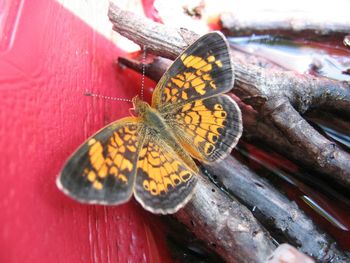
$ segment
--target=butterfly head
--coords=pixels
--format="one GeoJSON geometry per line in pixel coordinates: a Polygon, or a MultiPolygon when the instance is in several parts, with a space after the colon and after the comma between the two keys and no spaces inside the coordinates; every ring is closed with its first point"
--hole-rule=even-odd
{"type": "Polygon", "coordinates": [[[141,117],[144,116],[145,112],[150,108],[150,105],[146,102],[141,100],[138,95],[132,99],[133,107],[134,105],[134,110],[137,116],[141,117]]]}

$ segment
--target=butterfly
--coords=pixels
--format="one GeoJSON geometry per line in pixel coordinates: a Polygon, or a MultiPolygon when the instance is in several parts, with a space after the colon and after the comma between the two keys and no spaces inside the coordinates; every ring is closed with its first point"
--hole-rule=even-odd
{"type": "Polygon", "coordinates": [[[103,128],[84,142],[68,160],[57,179],[57,187],[73,199],[83,203],[114,205],[125,203],[133,196],[148,211],[159,214],[174,214],[190,200],[194,192],[199,170],[194,159],[207,163],[219,161],[231,152],[242,134],[242,124],[240,108],[229,96],[222,94],[232,89],[234,80],[232,65],[227,41],[220,32],[211,32],[201,37],[186,49],[173,63],[159,81],[153,93],[151,105],[143,101],[137,96],[132,100],[137,117],[127,117],[116,121],[103,128]]]}

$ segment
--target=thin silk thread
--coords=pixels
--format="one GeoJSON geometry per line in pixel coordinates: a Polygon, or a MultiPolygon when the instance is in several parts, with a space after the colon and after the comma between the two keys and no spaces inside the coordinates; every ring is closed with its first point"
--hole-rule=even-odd
{"type": "Polygon", "coordinates": [[[144,97],[144,89],[145,75],[145,71],[146,55],[146,48],[148,47],[144,46],[143,47],[142,67],[142,72],[141,89],[141,98],[143,101],[144,97]]]}

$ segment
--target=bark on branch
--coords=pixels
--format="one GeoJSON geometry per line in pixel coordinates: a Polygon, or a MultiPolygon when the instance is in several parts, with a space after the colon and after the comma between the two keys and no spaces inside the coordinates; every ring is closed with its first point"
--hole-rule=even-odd
{"type": "Polygon", "coordinates": [[[328,12],[328,15],[321,16],[316,12],[310,12],[290,11],[286,14],[273,10],[261,9],[258,14],[256,10],[257,15],[252,15],[251,10],[245,9],[240,11],[236,10],[228,10],[220,15],[220,19],[223,27],[230,35],[235,36],[245,35],[249,36],[253,34],[268,34],[293,36],[303,36],[307,37],[328,36],[336,37],[342,40],[344,36],[350,32],[350,21],[349,16],[339,15],[339,12],[328,12]],[[249,11],[250,15],[246,16],[249,11]]]}
{"type": "Polygon", "coordinates": [[[270,236],[255,219],[249,210],[234,199],[229,197],[202,175],[198,177],[199,181],[197,184],[195,193],[191,200],[185,207],[175,214],[176,218],[183,223],[200,239],[206,242],[208,247],[210,248],[223,258],[227,262],[264,262],[272,253],[275,247],[270,236]]]}
{"type": "MultiPolygon", "coordinates": [[[[350,104],[350,84],[346,82],[340,82],[312,76],[298,74],[294,72],[257,67],[259,59],[249,60],[241,52],[232,50],[231,54],[235,63],[235,92],[241,99],[255,108],[260,119],[274,126],[277,132],[281,134],[291,146],[287,156],[297,160],[328,176],[338,183],[350,189],[350,159],[349,155],[333,143],[327,140],[311,127],[300,115],[310,108],[315,106],[332,107],[338,110],[348,111],[350,104]]],[[[120,9],[112,3],[109,10],[109,16],[115,30],[138,44],[147,46],[147,50],[161,56],[174,59],[191,43],[198,38],[198,34],[182,29],[173,29],[120,9]]]]}

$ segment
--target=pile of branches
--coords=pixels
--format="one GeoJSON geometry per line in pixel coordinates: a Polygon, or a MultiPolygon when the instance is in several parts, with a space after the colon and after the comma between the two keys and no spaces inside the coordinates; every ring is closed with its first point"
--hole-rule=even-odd
{"type": "MultiPolygon", "coordinates": [[[[322,231],[295,203],[291,201],[268,181],[260,177],[253,171],[231,156],[214,166],[205,166],[205,171],[212,175],[228,190],[224,193],[205,176],[200,176],[193,199],[185,207],[175,214],[176,218],[185,225],[200,239],[227,262],[266,262],[277,246],[272,237],[272,233],[278,232],[281,241],[290,243],[319,262],[350,262],[347,253],[341,250],[330,235],[322,231]],[[259,209],[261,215],[258,221],[247,207],[259,209]]],[[[237,102],[242,110],[244,131],[243,138],[248,141],[258,139],[285,156],[315,171],[337,188],[341,186],[346,189],[350,189],[350,155],[336,144],[319,133],[302,116],[309,110],[337,110],[350,117],[350,84],[322,77],[300,74],[282,69],[261,58],[232,49],[231,54],[234,65],[235,82],[231,95],[237,102]]],[[[169,65],[169,59],[175,59],[185,48],[196,40],[199,36],[190,30],[170,28],[119,8],[112,3],[108,12],[115,31],[142,46],[146,46],[149,52],[167,59],[157,59],[146,65],[146,75],[155,80],[160,78],[169,65]]],[[[120,63],[142,72],[142,64],[137,61],[124,58],[120,58],[120,63]]]]}

